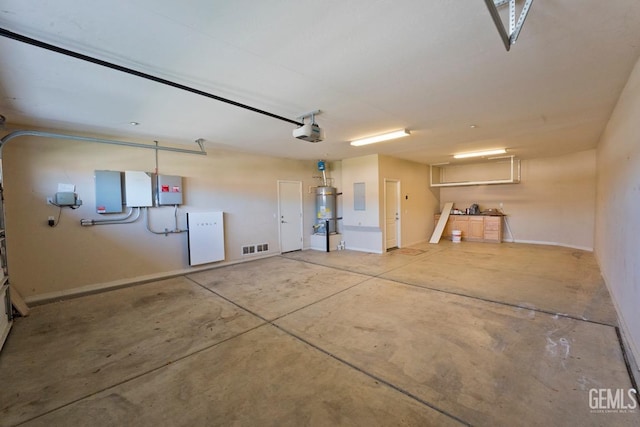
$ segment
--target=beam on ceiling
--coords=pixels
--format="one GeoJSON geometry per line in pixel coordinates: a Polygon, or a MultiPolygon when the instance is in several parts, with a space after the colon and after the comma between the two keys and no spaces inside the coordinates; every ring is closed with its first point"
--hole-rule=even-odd
{"type": "Polygon", "coordinates": [[[509,51],[512,45],[515,44],[530,10],[533,0],[526,0],[517,22],[515,18],[516,16],[516,0],[485,0],[486,5],[507,51],[509,51]],[[509,32],[505,27],[499,13],[498,8],[507,4],[509,5],[509,32]]]}

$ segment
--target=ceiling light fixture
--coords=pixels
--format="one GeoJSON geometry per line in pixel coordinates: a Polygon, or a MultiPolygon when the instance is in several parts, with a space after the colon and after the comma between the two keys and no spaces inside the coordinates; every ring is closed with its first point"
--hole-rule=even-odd
{"type": "Polygon", "coordinates": [[[364,138],[355,140],[349,143],[353,146],[360,146],[399,138],[409,136],[410,132],[406,129],[399,130],[383,134],[364,138]]]}
{"type": "Polygon", "coordinates": [[[476,152],[460,153],[456,154],[453,156],[455,159],[459,159],[475,157],[489,156],[491,155],[504,154],[506,153],[506,149],[491,149],[493,150],[488,150],[476,152]]]}
{"type": "Polygon", "coordinates": [[[134,121],[129,122],[129,124],[133,126],[137,126],[141,123],[134,121]]]}

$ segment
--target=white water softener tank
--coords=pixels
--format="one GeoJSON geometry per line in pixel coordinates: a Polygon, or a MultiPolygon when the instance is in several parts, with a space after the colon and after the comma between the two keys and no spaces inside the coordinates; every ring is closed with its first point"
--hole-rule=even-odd
{"type": "Polygon", "coordinates": [[[326,222],[329,219],[329,233],[336,233],[336,218],[337,214],[336,209],[336,200],[337,192],[336,188],[328,186],[316,187],[316,214],[317,234],[325,234],[326,222]]]}

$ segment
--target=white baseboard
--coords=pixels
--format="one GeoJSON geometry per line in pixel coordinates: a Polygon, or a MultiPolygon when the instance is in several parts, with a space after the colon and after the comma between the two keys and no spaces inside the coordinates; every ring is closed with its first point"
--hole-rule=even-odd
{"type": "Polygon", "coordinates": [[[592,252],[593,252],[593,247],[588,247],[573,245],[562,243],[557,242],[539,241],[534,240],[508,239],[503,239],[502,242],[512,243],[535,244],[542,245],[557,246],[564,247],[592,252]]]}
{"type": "MultiPolygon", "coordinates": [[[[629,332],[629,328],[623,316],[621,316],[622,311],[621,310],[618,302],[614,296],[615,295],[609,285],[610,282],[601,268],[600,269],[603,278],[616,312],[620,331],[622,338],[623,344],[625,348],[627,357],[632,373],[637,384],[640,383],[640,357],[640,343],[635,343],[632,338],[633,335],[629,332]]],[[[596,258],[599,268],[600,266],[600,261],[596,253],[596,258]]]]}
{"type": "Polygon", "coordinates": [[[57,291],[26,297],[25,302],[29,305],[35,306],[57,301],[69,299],[118,289],[151,282],[218,268],[271,257],[280,255],[279,252],[267,255],[257,256],[246,259],[223,262],[218,263],[214,265],[199,267],[195,267],[147,275],[107,282],[92,284],[65,290],[57,291]]]}
{"type": "Polygon", "coordinates": [[[428,243],[429,241],[428,239],[424,239],[419,241],[406,244],[403,243],[399,248],[405,248],[421,244],[428,243]]]}
{"type": "MultiPolygon", "coordinates": [[[[51,302],[74,298],[121,288],[179,276],[222,267],[275,256],[280,255],[275,253],[266,255],[253,257],[246,259],[223,262],[208,266],[189,268],[147,275],[107,282],[92,284],[70,289],[45,293],[37,295],[25,297],[25,302],[30,305],[39,305],[51,302]]],[[[561,246],[593,252],[593,248],[568,245],[555,242],[550,242],[527,240],[511,240],[503,239],[504,242],[535,244],[546,245],[561,246]]],[[[372,250],[371,248],[365,248],[351,247],[347,245],[346,249],[356,251],[370,253],[382,254],[385,252],[372,250]]],[[[633,351],[636,356],[636,360],[640,360],[637,351],[633,351]]],[[[308,250],[312,248],[306,247],[302,250],[308,250]]]]}
{"type": "Polygon", "coordinates": [[[345,249],[348,250],[363,252],[370,253],[382,254],[385,252],[376,251],[372,250],[369,248],[361,248],[351,247],[347,245],[346,245],[345,249]]]}
{"type": "MultiPolygon", "coordinates": [[[[631,333],[630,333],[627,325],[622,317],[618,316],[619,326],[624,347],[626,351],[626,354],[632,374],[637,384],[640,384],[640,365],[638,365],[638,361],[640,361],[640,352],[637,345],[631,339],[631,333]]],[[[617,304],[614,299],[614,306],[619,314],[619,310],[617,304]]]]}

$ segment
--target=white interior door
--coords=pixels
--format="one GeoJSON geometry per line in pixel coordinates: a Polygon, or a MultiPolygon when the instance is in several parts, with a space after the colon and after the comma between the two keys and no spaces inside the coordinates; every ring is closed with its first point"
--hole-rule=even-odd
{"type": "Polygon", "coordinates": [[[399,195],[399,181],[385,179],[385,249],[395,248],[399,246],[400,214],[399,208],[400,204],[399,195]]]}
{"type": "Polygon", "coordinates": [[[302,182],[298,181],[278,181],[279,219],[280,247],[282,253],[301,250],[303,246],[303,226],[302,203],[302,182]]]}

